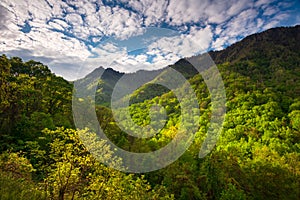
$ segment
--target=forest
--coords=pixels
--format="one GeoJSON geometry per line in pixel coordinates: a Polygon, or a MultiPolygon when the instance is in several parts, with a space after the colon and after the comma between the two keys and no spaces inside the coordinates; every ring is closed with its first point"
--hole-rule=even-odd
{"type": "MultiPolygon", "coordinates": [[[[193,143],[178,160],[164,168],[146,173],[125,173],[107,166],[97,160],[81,140],[82,134],[88,139],[90,144],[102,152],[103,159],[108,159],[118,165],[123,162],[114,153],[107,141],[97,139],[96,133],[87,134],[87,129],[77,129],[74,123],[72,109],[72,95],[75,84],[57,76],[44,64],[33,60],[25,61],[17,57],[0,56],[0,199],[8,200],[15,199],[51,199],[55,200],[82,199],[197,199],[201,200],[282,199],[300,199],[300,26],[275,28],[249,36],[222,51],[209,52],[217,66],[223,80],[226,94],[226,114],[221,133],[216,145],[210,153],[203,158],[199,158],[198,154],[209,126],[212,113],[211,95],[201,75],[196,73],[187,61],[181,59],[171,67],[185,76],[195,92],[199,105],[200,115],[197,119],[200,128],[196,131],[193,143]]],[[[131,137],[118,127],[108,102],[115,84],[123,74],[110,69],[101,68],[107,75],[97,85],[96,106],[95,111],[100,125],[109,139],[121,148],[133,152],[150,152],[161,148],[168,144],[175,136],[179,127],[182,112],[178,100],[171,90],[149,83],[142,86],[131,95],[129,108],[132,119],[137,125],[144,126],[150,123],[149,110],[152,105],[160,105],[166,112],[167,120],[162,130],[149,139],[131,137]]],[[[121,108],[118,113],[121,119],[125,112],[121,108]]],[[[163,111],[158,109],[158,114],[163,111]]]]}

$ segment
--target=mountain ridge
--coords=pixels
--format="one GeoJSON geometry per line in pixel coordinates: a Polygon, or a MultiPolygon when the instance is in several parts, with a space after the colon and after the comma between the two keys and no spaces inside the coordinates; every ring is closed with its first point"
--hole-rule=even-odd
{"type": "MultiPolygon", "coordinates": [[[[207,52],[218,66],[223,63],[238,63],[237,67],[233,65],[231,70],[234,70],[245,75],[251,75],[251,73],[264,74],[266,70],[275,70],[270,68],[277,62],[276,58],[278,58],[278,65],[282,65],[286,68],[296,66],[300,63],[300,59],[296,59],[292,56],[287,56],[299,53],[298,56],[300,58],[300,24],[292,27],[282,27],[272,28],[262,32],[249,35],[240,41],[231,45],[225,49],[218,51],[213,51],[207,52]],[[290,67],[281,62],[289,63],[290,67]],[[258,63],[255,62],[260,59],[258,63]]],[[[110,67],[106,69],[102,67],[97,68],[91,73],[81,80],[82,81],[90,80],[90,78],[100,78],[101,82],[98,86],[98,91],[102,90],[96,94],[96,102],[108,106],[111,99],[111,95],[116,84],[120,78],[131,81],[130,86],[134,85],[133,77],[136,77],[138,74],[145,77],[153,77],[153,79],[149,78],[147,80],[148,82],[154,79],[155,75],[159,74],[169,68],[173,68],[181,74],[188,80],[199,73],[187,60],[189,58],[183,58],[172,64],[158,70],[146,71],[148,70],[142,70],[132,73],[125,73],[116,71],[110,67]]],[[[147,85],[142,86],[140,90],[143,94],[147,88],[152,88],[150,93],[154,95],[147,96],[147,98],[142,94],[138,95],[139,91],[134,93],[132,101],[136,103],[155,96],[159,96],[168,91],[165,87],[157,85],[153,87],[145,83],[147,85]],[[158,91],[153,91],[155,88],[158,91]]],[[[194,57],[200,57],[205,54],[201,54],[194,57]]],[[[124,91],[127,87],[125,83],[124,91]]]]}
{"type": "MultiPolygon", "coordinates": [[[[265,44],[261,42],[263,41],[281,45],[286,46],[290,45],[295,48],[299,51],[300,49],[300,45],[298,45],[300,40],[300,25],[288,27],[277,27],[269,29],[259,33],[254,33],[235,43],[222,50],[218,51],[212,51],[208,52],[216,64],[220,64],[226,62],[231,62],[236,60],[242,53],[247,55],[250,52],[245,52],[245,48],[246,49],[254,50],[260,48],[265,44]],[[286,44],[287,38],[295,38],[294,44],[286,44]]],[[[246,58],[245,56],[241,58],[246,58]]]]}
{"type": "MultiPolygon", "coordinates": [[[[286,33],[295,34],[297,38],[298,41],[300,41],[300,25],[294,25],[296,26],[277,27],[271,28],[264,31],[252,34],[251,34],[247,36],[241,40],[234,43],[224,49],[215,51],[214,50],[206,52],[211,56],[211,57],[216,64],[220,64],[226,62],[231,62],[232,60],[224,59],[225,55],[229,55],[228,51],[234,51],[236,54],[241,48],[241,46],[246,46],[244,45],[239,45],[245,43],[246,41],[256,39],[254,40],[260,41],[264,40],[262,36],[263,35],[269,35],[275,33],[279,31],[283,31],[286,33]],[[292,31],[287,31],[287,30],[291,30],[292,31]]],[[[157,71],[155,70],[148,70],[144,69],[133,72],[128,73],[122,72],[115,70],[112,68],[106,68],[102,66],[98,66],[100,67],[94,69],[93,71],[86,75],[83,79],[87,77],[92,74],[94,74],[98,71],[102,70],[110,70],[120,74],[132,74],[137,73],[141,71],[147,71],[145,72],[153,71],[157,71]]],[[[163,69],[169,66],[175,66],[182,65],[182,63],[187,63],[186,58],[181,58],[173,64],[167,66],[162,68],[163,69]]],[[[295,47],[299,49],[300,49],[300,46],[295,43],[295,47]]],[[[268,38],[268,41],[274,41],[274,39],[272,39],[268,38]]],[[[276,41],[280,42],[280,40],[275,37],[276,41]]],[[[200,55],[196,55],[196,56],[200,56],[203,54],[198,54],[200,55]]],[[[256,46],[253,43],[252,46],[256,46]]],[[[259,43],[254,43],[257,44],[259,43]]]]}

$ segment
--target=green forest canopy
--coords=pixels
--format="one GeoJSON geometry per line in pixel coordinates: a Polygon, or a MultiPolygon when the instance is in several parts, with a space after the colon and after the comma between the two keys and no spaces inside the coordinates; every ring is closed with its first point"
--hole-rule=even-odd
{"type": "MultiPolygon", "coordinates": [[[[73,84],[51,73],[48,67],[39,62],[31,61],[25,62],[16,57],[7,58],[4,54],[0,58],[0,139],[1,143],[0,168],[0,199],[7,199],[300,199],[300,73],[299,26],[295,27],[272,29],[266,32],[249,37],[221,52],[211,52],[212,57],[216,60],[225,85],[227,100],[226,106],[227,112],[221,135],[217,145],[209,155],[201,159],[197,156],[209,124],[211,109],[210,95],[200,75],[191,76],[189,80],[196,93],[201,113],[199,119],[200,129],[196,132],[195,141],[187,151],[177,161],[165,168],[157,171],[143,174],[128,174],[111,169],[100,163],[90,154],[79,138],[81,134],[86,134],[86,130],[76,130],[72,118],[72,96],[73,84]]],[[[97,105],[96,110],[100,124],[109,138],[120,147],[135,152],[149,152],[163,147],[176,135],[180,113],[180,107],[173,93],[163,88],[159,93],[151,84],[136,92],[132,97],[130,109],[133,120],[141,126],[149,123],[148,109],[157,102],[167,110],[168,120],[163,130],[151,139],[134,138],[121,131],[114,121],[110,108],[103,105],[97,105]],[[141,91],[149,96],[140,95],[141,91]],[[153,96],[154,90],[157,96],[153,96]]],[[[108,158],[118,164],[123,161],[114,156],[113,152],[105,141],[98,140],[95,134],[89,134],[89,140],[108,158]]],[[[123,115],[121,109],[118,115],[123,115]]]]}

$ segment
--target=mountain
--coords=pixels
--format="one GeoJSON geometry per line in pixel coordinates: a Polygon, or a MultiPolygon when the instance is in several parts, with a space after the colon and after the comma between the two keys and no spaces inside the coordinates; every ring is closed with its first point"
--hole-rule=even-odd
{"type": "Polygon", "coordinates": [[[241,75],[250,79],[262,88],[271,88],[277,92],[279,96],[286,94],[293,98],[298,98],[300,93],[299,87],[300,65],[300,25],[292,27],[285,27],[273,28],[263,32],[254,34],[249,36],[237,43],[232,45],[224,50],[209,53],[215,62],[219,67],[225,64],[227,73],[230,71],[241,75]]]}
{"type": "Polygon", "coordinates": [[[120,99],[133,92],[140,87],[149,82],[162,73],[162,70],[156,70],[152,71],[140,70],[134,73],[127,74],[116,71],[111,68],[104,69],[103,67],[99,67],[82,79],[75,81],[75,87],[80,95],[81,96],[95,96],[95,100],[98,105],[110,106],[111,97],[116,84],[119,80],[123,81],[118,85],[120,89],[118,93],[119,97],[117,98],[120,99]]]}
{"type": "MultiPolygon", "coordinates": [[[[275,28],[249,36],[237,43],[223,50],[209,53],[217,65],[225,86],[226,98],[226,115],[219,135],[215,134],[209,134],[209,130],[214,130],[218,128],[212,119],[213,104],[211,94],[201,76],[188,61],[190,58],[180,60],[176,63],[165,68],[149,83],[142,86],[129,97],[132,103],[129,107],[130,117],[136,124],[144,127],[152,122],[149,116],[157,116],[166,113],[167,119],[164,128],[150,139],[136,138],[127,134],[130,130],[142,134],[149,133],[130,124],[125,120],[128,116],[122,108],[113,116],[107,108],[96,108],[100,126],[104,127],[104,131],[108,138],[120,147],[131,152],[144,153],[155,151],[168,145],[177,135],[182,124],[181,119],[188,120],[191,115],[182,115],[181,110],[182,106],[172,92],[164,87],[156,85],[154,81],[173,79],[166,75],[169,68],[175,69],[188,79],[196,94],[200,110],[200,116],[194,116],[199,122],[199,128],[195,133],[194,143],[190,147],[178,160],[169,166],[156,172],[146,174],[148,180],[154,186],[162,184],[167,186],[176,199],[299,199],[300,171],[300,97],[300,75],[299,26],[275,28]],[[198,158],[199,152],[206,140],[211,135],[219,137],[215,147],[205,158],[198,158]],[[116,122],[115,117],[125,124],[125,133],[121,130],[116,122]],[[151,106],[159,104],[163,109],[159,108],[149,113],[151,106]]],[[[193,125],[198,123],[189,123],[187,133],[193,133],[193,125]]],[[[207,54],[194,57],[194,59],[203,59],[207,54]]],[[[185,92],[184,86],[178,89],[185,92]]],[[[189,100],[184,106],[189,105],[189,100]]],[[[125,73],[122,77],[128,77],[125,73]]],[[[134,161],[128,160],[129,164],[134,161]]]]}
{"type": "MultiPolygon", "coordinates": [[[[260,33],[253,34],[234,44],[221,51],[212,51],[208,52],[214,62],[218,65],[226,63],[230,63],[230,67],[226,70],[234,71],[242,74],[246,76],[251,76],[252,78],[261,82],[265,79],[272,79],[276,80],[283,78],[280,74],[280,70],[296,70],[296,74],[298,74],[300,70],[295,68],[300,65],[300,25],[293,27],[285,27],[273,28],[260,33]],[[276,77],[272,75],[278,75],[276,77]]],[[[160,96],[170,90],[165,87],[155,84],[145,84],[162,75],[169,68],[175,69],[187,79],[194,77],[199,72],[185,59],[180,59],[179,61],[169,66],[159,70],[149,71],[139,71],[135,73],[127,74],[118,72],[110,68],[106,69],[101,67],[95,70],[80,81],[83,81],[87,83],[94,79],[95,77],[100,78],[99,74],[101,74],[101,81],[99,82],[95,101],[102,105],[109,105],[113,88],[120,78],[127,79],[126,83],[124,85],[124,92],[119,98],[126,96],[126,90],[130,84],[134,85],[137,80],[131,78],[136,76],[149,77],[142,81],[141,87],[131,95],[131,103],[143,102],[144,100],[153,98],[156,96],[160,96]]],[[[270,84],[269,86],[276,87],[276,81],[274,85],[270,84]]],[[[294,77],[295,73],[291,73],[292,77],[294,77]]],[[[202,55],[196,56],[201,58],[202,55]]],[[[134,91],[128,91],[127,92],[131,93],[134,91]]],[[[269,82],[274,83],[274,81],[270,81],[269,82]]]]}

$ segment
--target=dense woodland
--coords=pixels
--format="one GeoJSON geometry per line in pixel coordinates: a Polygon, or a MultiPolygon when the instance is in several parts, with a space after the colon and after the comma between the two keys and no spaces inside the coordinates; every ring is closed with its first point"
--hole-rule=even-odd
{"type": "MultiPolygon", "coordinates": [[[[77,130],[73,122],[72,109],[72,100],[73,84],[53,74],[45,64],[34,61],[23,62],[21,58],[0,56],[0,152],[0,199],[165,199],[300,199],[300,42],[300,26],[286,28],[276,28],[250,36],[220,52],[210,52],[222,76],[226,91],[226,116],[219,140],[213,151],[203,158],[197,156],[210,124],[211,108],[210,94],[201,76],[195,72],[187,62],[182,60],[172,66],[187,78],[195,91],[198,99],[200,110],[199,122],[200,126],[196,133],[194,142],[182,156],[172,164],[157,171],[141,174],[124,173],[105,166],[97,161],[88,151],[79,138],[87,130],[77,130]]],[[[109,99],[115,82],[123,75],[110,69],[106,78],[99,82],[97,97],[98,103],[96,111],[99,122],[109,139],[122,148],[135,152],[148,152],[161,148],[170,142],[178,129],[181,112],[179,103],[174,94],[166,88],[147,84],[135,91],[130,98],[130,110],[132,118],[137,124],[142,126],[149,123],[149,110],[151,105],[158,104],[165,108],[168,118],[165,127],[151,139],[145,139],[130,137],[117,126],[110,110],[109,103],[102,100],[109,99]]],[[[104,141],[96,139],[95,135],[90,135],[91,143],[96,146],[118,165],[121,161],[104,141]]],[[[124,111],[120,110],[118,114],[122,116],[124,111]]]]}

